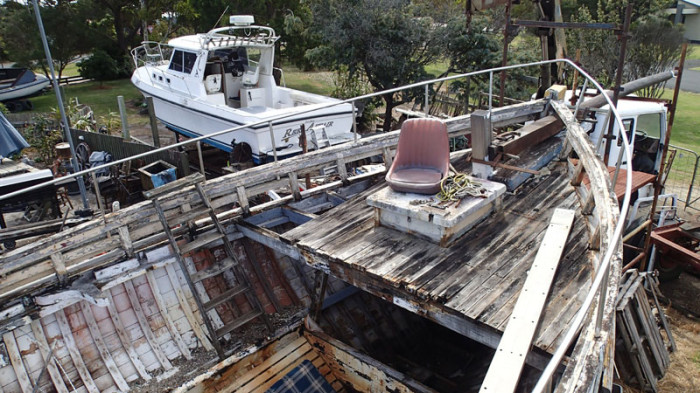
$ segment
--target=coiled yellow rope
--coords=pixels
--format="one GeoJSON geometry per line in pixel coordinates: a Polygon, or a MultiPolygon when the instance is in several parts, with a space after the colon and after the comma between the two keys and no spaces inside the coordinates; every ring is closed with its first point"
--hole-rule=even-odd
{"type": "Polygon", "coordinates": [[[436,196],[437,199],[443,202],[451,202],[460,200],[468,196],[475,197],[486,197],[488,192],[481,183],[475,181],[466,174],[456,171],[450,164],[451,174],[443,179],[440,184],[441,190],[436,196]]]}

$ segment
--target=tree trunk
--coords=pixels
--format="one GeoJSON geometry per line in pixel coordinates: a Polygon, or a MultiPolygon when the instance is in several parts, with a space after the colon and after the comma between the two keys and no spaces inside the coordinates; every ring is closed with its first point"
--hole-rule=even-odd
{"type": "Polygon", "coordinates": [[[117,43],[120,49],[124,52],[126,51],[127,47],[123,29],[123,25],[122,16],[119,9],[112,10],[114,20],[114,25],[116,33],[117,43]]]}
{"type": "Polygon", "coordinates": [[[386,107],[383,126],[382,128],[384,132],[391,131],[391,126],[393,118],[392,119],[392,114],[394,106],[395,107],[393,94],[387,94],[383,96],[386,107]]]}

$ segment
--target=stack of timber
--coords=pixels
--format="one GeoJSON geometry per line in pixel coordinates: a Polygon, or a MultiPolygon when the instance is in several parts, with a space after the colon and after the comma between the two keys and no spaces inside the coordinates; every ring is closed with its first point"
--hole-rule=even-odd
{"type": "Polygon", "coordinates": [[[667,321],[658,301],[658,289],[656,279],[651,273],[640,273],[635,270],[630,270],[622,277],[617,300],[616,317],[616,338],[615,363],[622,379],[629,384],[634,384],[648,392],[658,392],[657,382],[665,373],[670,364],[669,349],[674,352],[676,347],[667,321]],[[660,329],[664,330],[668,342],[664,342],[660,329]],[[652,299],[647,295],[646,287],[652,299]]]}

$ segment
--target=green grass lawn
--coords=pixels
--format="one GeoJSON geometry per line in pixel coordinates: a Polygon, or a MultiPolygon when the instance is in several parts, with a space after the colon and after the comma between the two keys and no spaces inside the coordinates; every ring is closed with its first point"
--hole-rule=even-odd
{"type": "MultiPolygon", "coordinates": [[[[671,143],[700,153],[700,94],[696,94],[687,92],[680,92],[671,136],[671,143]]],[[[667,89],[662,97],[668,99],[672,99],[673,91],[667,89]]]]}
{"type": "Polygon", "coordinates": [[[327,96],[331,94],[335,88],[333,80],[333,73],[328,71],[311,71],[305,72],[287,64],[284,68],[284,78],[287,87],[299,90],[327,96]]]}
{"type": "MultiPolygon", "coordinates": [[[[105,117],[111,112],[119,113],[117,96],[123,96],[127,104],[127,114],[129,124],[145,124],[149,122],[147,116],[138,115],[139,109],[129,104],[131,102],[140,101],[143,97],[131,83],[129,79],[105,82],[101,85],[97,82],[89,82],[80,84],[64,86],[62,88],[64,103],[77,97],[80,103],[91,106],[99,125],[100,121],[100,117],[105,117]]],[[[52,108],[57,108],[57,103],[55,93],[51,90],[45,94],[31,99],[34,105],[33,112],[40,113],[47,113],[52,111],[52,108]]]]}
{"type": "Polygon", "coordinates": [[[691,44],[688,46],[688,50],[686,55],[686,59],[700,60],[700,44],[691,44]]]}

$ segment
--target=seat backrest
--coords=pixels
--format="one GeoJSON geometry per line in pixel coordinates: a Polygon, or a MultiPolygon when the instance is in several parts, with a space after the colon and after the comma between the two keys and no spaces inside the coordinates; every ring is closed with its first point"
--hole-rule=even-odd
{"type": "Polygon", "coordinates": [[[434,168],[445,174],[449,165],[449,144],[446,125],[441,121],[437,119],[410,119],[405,121],[402,125],[398,143],[394,166],[397,169],[409,167],[434,168]]]}
{"type": "Polygon", "coordinates": [[[253,86],[257,85],[259,77],[260,68],[259,66],[255,66],[255,68],[247,67],[243,75],[242,81],[243,85],[248,86],[253,86]]]}
{"type": "Polygon", "coordinates": [[[205,77],[205,87],[207,94],[211,94],[219,92],[221,89],[221,83],[222,81],[221,74],[213,74],[205,77]]]}

